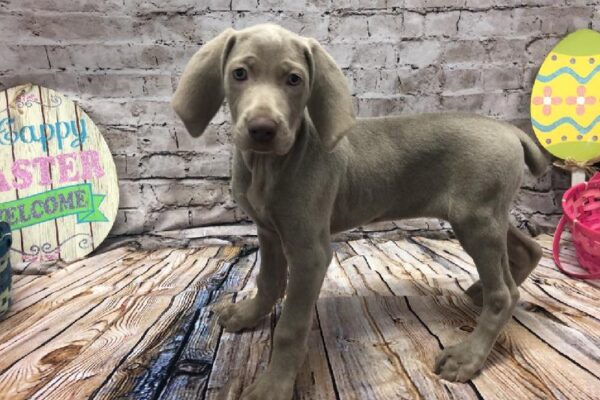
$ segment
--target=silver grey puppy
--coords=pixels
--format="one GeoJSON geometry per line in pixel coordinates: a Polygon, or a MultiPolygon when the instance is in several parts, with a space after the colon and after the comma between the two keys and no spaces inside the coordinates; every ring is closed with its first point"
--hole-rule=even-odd
{"type": "Polygon", "coordinates": [[[220,308],[219,322],[228,332],[254,327],[286,293],[283,309],[274,334],[272,357],[266,372],[242,393],[242,399],[290,399],[297,373],[304,360],[314,307],[332,254],[330,234],[375,221],[425,216],[449,220],[462,246],[475,261],[480,279],[466,293],[483,306],[477,327],[462,343],[445,348],[436,359],[434,371],[447,381],[468,381],[481,369],[501,329],[510,318],[519,296],[518,287],[535,267],[542,254],[537,244],[508,223],[509,205],[522,180],[524,160],[534,175],[542,175],[548,163],[529,136],[511,125],[475,115],[441,114],[355,119],[348,87],[341,71],[317,41],[297,35],[275,25],[265,24],[238,31],[229,29],[201,47],[186,67],[171,103],[192,136],[200,136],[226,97],[231,110],[235,148],[232,183],[234,199],[257,222],[261,261],[256,297],[220,308]]]}

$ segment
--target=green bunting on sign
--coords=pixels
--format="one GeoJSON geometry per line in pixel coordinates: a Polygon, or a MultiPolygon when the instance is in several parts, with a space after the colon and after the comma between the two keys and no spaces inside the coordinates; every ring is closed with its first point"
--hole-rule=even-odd
{"type": "Polygon", "coordinates": [[[75,185],[62,187],[34,195],[0,204],[0,221],[5,221],[10,224],[13,230],[27,227],[51,220],[72,215],[76,215],[78,223],[97,222],[104,222],[109,221],[98,208],[106,195],[92,193],[92,187],[90,183],[82,183],[75,185]]]}

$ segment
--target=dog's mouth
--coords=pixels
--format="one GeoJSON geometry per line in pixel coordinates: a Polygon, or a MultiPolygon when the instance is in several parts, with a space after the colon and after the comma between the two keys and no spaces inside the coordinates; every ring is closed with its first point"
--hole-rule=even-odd
{"type": "Polygon", "coordinates": [[[263,141],[259,141],[252,138],[248,133],[248,129],[244,126],[240,126],[234,129],[234,145],[239,149],[243,151],[249,151],[260,154],[265,154],[284,155],[289,152],[291,146],[289,133],[287,133],[285,129],[278,129],[273,138],[263,141]]]}

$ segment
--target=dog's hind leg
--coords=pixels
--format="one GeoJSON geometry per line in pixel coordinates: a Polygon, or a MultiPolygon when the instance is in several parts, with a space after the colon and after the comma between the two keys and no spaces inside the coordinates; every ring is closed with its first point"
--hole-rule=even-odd
{"type": "Polygon", "coordinates": [[[507,247],[507,240],[508,218],[502,217],[486,216],[481,215],[464,218],[458,223],[453,223],[454,230],[464,249],[474,260],[478,271],[483,289],[483,308],[476,327],[470,335],[462,342],[444,349],[436,359],[435,372],[445,379],[452,381],[466,381],[472,378],[482,367],[499,333],[511,316],[519,296],[517,287],[509,270],[507,247]]]}
{"type": "MultiPolygon", "coordinates": [[[[507,235],[508,252],[510,271],[513,279],[517,287],[521,285],[537,265],[542,256],[542,250],[540,245],[535,241],[515,227],[510,224],[507,235]]],[[[479,280],[467,289],[466,294],[469,295],[475,304],[481,306],[483,301],[482,286],[479,280]]]]}
{"type": "Polygon", "coordinates": [[[287,265],[280,239],[276,233],[259,228],[258,232],[261,260],[260,268],[257,278],[257,293],[254,297],[245,299],[232,304],[223,305],[214,309],[219,316],[218,321],[226,331],[234,332],[253,327],[272,311],[273,307],[279,298],[284,296],[287,278],[287,265]]]}

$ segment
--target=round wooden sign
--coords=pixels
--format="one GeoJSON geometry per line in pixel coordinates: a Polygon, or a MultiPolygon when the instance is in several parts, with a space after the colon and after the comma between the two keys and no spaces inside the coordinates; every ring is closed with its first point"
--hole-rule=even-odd
{"type": "Polygon", "coordinates": [[[98,129],[85,112],[72,101],[52,90],[30,84],[25,84],[0,92],[0,221],[8,221],[13,232],[13,242],[11,250],[11,262],[48,262],[60,260],[68,262],[80,259],[95,249],[107,237],[116,217],[119,200],[119,191],[115,165],[108,147],[98,129]]]}

